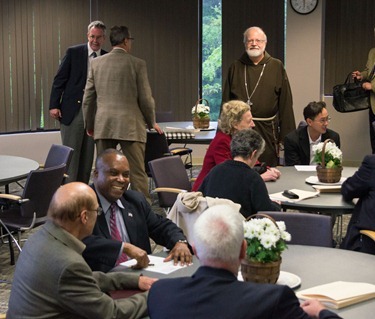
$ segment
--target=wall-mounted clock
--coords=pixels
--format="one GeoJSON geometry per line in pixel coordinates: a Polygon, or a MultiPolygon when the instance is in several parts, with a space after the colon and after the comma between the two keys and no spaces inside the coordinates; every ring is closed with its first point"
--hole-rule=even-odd
{"type": "Polygon", "coordinates": [[[316,8],[318,4],[318,0],[290,0],[290,4],[293,10],[298,13],[301,14],[305,15],[310,13],[314,11],[316,8]]]}

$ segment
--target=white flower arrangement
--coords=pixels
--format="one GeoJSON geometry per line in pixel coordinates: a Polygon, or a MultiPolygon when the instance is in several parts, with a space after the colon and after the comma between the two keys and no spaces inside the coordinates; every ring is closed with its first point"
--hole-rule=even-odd
{"type": "MultiPolygon", "coordinates": [[[[337,147],[335,143],[331,142],[327,142],[325,148],[324,160],[326,168],[331,168],[340,167],[342,164],[342,151],[337,147]]],[[[324,143],[325,142],[322,142],[318,144],[313,146],[312,148],[314,155],[314,161],[318,164],[322,164],[322,154],[324,143]]]]}
{"type": "Polygon", "coordinates": [[[192,113],[193,117],[197,114],[199,118],[205,118],[209,117],[210,109],[210,107],[206,105],[202,104],[198,104],[197,106],[193,106],[191,113],[192,113]],[[197,111],[196,109],[197,107],[197,111]]]}
{"type": "Polygon", "coordinates": [[[291,240],[291,235],[286,230],[285,222],[279,221],[276,222],[277,226],[268,218],[254,218],[244,222],[244,236],[248,244],[247,251],[247,258],[252,261],[263,262],[263,263],[276,261],[280,259],[282,251],[284,251],[287,247],[286,242],[291,240]]]}

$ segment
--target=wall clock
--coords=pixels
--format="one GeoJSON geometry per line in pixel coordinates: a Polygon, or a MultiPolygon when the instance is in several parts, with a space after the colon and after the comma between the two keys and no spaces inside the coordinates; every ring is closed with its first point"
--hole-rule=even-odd
{"type": "Polygon", "coordinates": [[[318,4],[318,0],[290,0],[290,4],[293,10],[298,13],[301,14],[305,15],[310,13],[314,11],[316,8],[318,4]]]}

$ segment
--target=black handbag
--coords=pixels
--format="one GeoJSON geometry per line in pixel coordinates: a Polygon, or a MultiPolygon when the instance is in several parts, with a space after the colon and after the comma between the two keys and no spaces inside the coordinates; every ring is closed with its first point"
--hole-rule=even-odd
{"type": "Polygon", "coordinates": [[[363,89],[361,82],[354,80],[351,82],[352,77],[350,72],[346,79],[344,84],[337,85],[333,87],[333,105],[336,110],[343,113],[359,111],[368,109],[370,106],[369,95],[369,91],[363,89]]]}

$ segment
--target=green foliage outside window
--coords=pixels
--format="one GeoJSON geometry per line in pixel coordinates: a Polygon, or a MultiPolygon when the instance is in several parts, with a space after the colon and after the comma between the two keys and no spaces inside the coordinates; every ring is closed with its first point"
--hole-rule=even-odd
{"type": "Polygon", "coordinates": [[[222,94],[222,21],[221,14],[222,16],[221,0],[203,0],[203,15],[202,38],[202,97],[208,100],[210,104],[210,114],[211,120],[217,120],[220,109],[222,94]]]}

